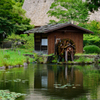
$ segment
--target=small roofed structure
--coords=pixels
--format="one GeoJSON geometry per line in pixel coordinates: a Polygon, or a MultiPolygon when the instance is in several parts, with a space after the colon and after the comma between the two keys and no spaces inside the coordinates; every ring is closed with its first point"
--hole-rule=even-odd
{"type": "Polygon", "coordinates": [[[25,33],[29,34],[30,33],[34,33],[34,37],[35,41],[34,43],[36,52],[37,51],[46,51],[47,49],[48,54],[57,53],[57,49],[60,47],[57,48],[56,46],[60,43],[59,47],[60,46],[62,46],[62,47],[64,51],[63,54],[66,51],[67,54],[68,50],[71,51],[67,48],[70,47],[68,46],[69,44],[72,45],[70,49],[72,49],[73,46],[73,49],[76,49],[72,51],[75,51],[77,53],[83,53],[83,34],[89,34],[94,32],[91,31],[86,29],[70,23],[59,23],[61,24],[57,24],[51,25],[51,24],[43,26],[29,30],[24,32],[25,33]],[[62,40],[63,42],[63,43],[61,42],[62,40]],[[66,47],[67,45],[68,47],[66,47]]]}

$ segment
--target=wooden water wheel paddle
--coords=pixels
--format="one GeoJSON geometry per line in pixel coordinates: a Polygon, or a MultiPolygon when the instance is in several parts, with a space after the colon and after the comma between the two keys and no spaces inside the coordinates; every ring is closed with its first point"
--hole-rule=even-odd
{"type": "Polygon", "coordinates": [[[63,39],[59,41],[57,45],[58,53],[58,55],[65,59],[65,61],[72,60],[73,62],[75,51],[76,53],[75,43],[70,39],[63,39]]]}

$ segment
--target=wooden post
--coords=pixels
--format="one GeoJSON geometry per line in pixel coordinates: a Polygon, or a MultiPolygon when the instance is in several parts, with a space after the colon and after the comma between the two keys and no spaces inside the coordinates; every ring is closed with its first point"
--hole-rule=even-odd
{"type": "Polygon", "coordinates": [[[56,56],[56,34],[54,37],[54,53],[56,56]]]}
{"type": "Polygon", "coordinates": [[[65,60],[67,63],[68,59],[68,52],[69,51],[65,50],[65,60]]]}
{"type": "Polygon", "coordinates": [[[40,33],[40,50],[41,52],[41,47],[42,39],[42,35],[40,33]]]}
{"type": "Polygon", "coordinates": [[[71,55],[71,60],[73,61],[74,60],[73,53],[73,49],[71,55]]]}

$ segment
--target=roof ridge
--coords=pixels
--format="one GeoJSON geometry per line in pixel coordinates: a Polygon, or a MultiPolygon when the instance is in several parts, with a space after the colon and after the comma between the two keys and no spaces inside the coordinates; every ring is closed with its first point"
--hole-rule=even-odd
{"type": "Polygon", "coordinates": [[[66,22],[68,23],[64,23],[50,24],[46,25],[32,29],[24,32],[25,33],[46,33],[54,31],[65,27],[71,26],[76,28],[82,31],[84,31],[84,33],[93,33],[93,32],[82,27],[75,25],[71,23],[66,22]]]}

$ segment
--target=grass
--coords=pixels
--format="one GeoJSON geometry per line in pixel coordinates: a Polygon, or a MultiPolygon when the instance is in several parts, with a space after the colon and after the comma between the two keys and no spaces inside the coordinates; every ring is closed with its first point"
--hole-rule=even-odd
{"type": "Polygon", "coordinates": [[[78,53],[74,55],[76,56],[80,56],[91,55],[97,55],[97,53],[85,54],[87,53],[78,53]]]}
{"type": "Polygon", "coordinates": [[[31,58],[23,56],[23,54],[33,54],[32,51],[32,50],[18,49],[15,51],[10,50],[12,49],[0,49],[0,66],[7,66],[5,67],[10,66],[12,66],[19,65],[19,66],[24,64],[24,62],[28,62],[26,61],[31,62],[32,62],[33,58],[31,58]]]}
{"type": "MultiPolygon", "coordinates": [[[[37,56],[39,55],[32,52],[34,51],[31,49],[21,49],[17,48],[16,51],[9,49],[0,49],[0,64],[1,68],[3,66],[9,67],[7,66],[14,66],[19,65],[19,66],[24,64],[24,62],[34,62],[32,61],[36,62],[35,61],[38,63],[44,63],[44,61],[46,57],[44,57],[48,55],[42,56],[37,56]],[[25,54],[32,54],[33,55],[34,54],[34,59],[27,56],[22,55],[25,54]]],[[[92,62],[95,60],[87,57],[83,57],[86,55],[90,55],[88,54],[74,54],[77,56],[82,56],[78,59],[74,59],[75,62],[80,62],[78,63],[87,62],[92,62]]],[[[95,55],[97,54],[93,54],[91,55],[95,55]]],[[[57,59],[53,59],[56,60],[57,62],[57,59]]],[[[71,61],[68,62],[71,63],[71,61]]],[[[100,62],[100,59],[99,60],[100,62]]]]}
{"type": "Polygon", "coordinates": [[[10,53],[14,52],[18,52],[20,54],[33,54],[33,50],[31,49],[23,49],[17,48],[16,51],[12,51],[11,49],[1,49],[3,50],[10,53]]]}
{"type": "Polygon", "coordinates": [[[93,62],[95,60],[93,58],[83,57],[78,58],[80,59],[76,59],[73,61],[81,63],[84,62],[84,63],[87,62],[93,62]]]}

